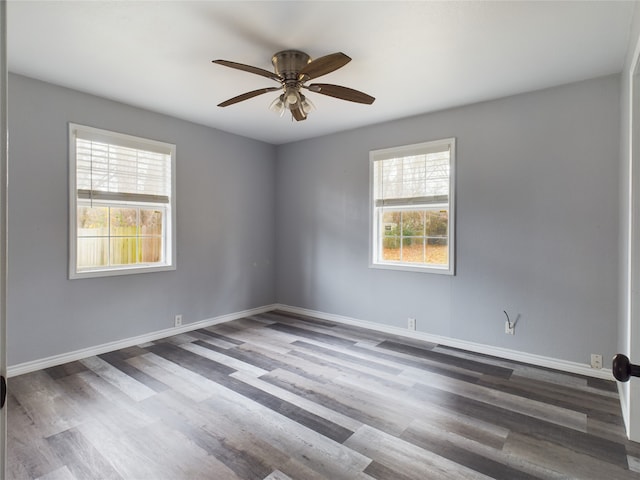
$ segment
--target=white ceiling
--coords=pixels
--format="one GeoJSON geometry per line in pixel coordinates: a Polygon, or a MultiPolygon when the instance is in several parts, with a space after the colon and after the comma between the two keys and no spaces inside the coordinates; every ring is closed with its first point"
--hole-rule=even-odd
{"type": "Polygon", "coordinates": [[[8,62],[10,71],[275,144],[280,144],[394,119],[620,72],[623,66],[634,2],[603,1],[421,2],[262,1],[258,2],[180,1],[8,1],[8,62]],[[242,92],[278,85],[269,79],[210,63],[214,59],[226,59],[271,70],[270,56],[282,49],[302,49],[314,58],[341,50],[354,59],[343,68],[314,81],[348,86],[377,97],[374,105],[360,105],[309,92],[317,108],[305,122],[292,122],[267,110],[277,91],[222,109],[215,105],[242,92]]]}

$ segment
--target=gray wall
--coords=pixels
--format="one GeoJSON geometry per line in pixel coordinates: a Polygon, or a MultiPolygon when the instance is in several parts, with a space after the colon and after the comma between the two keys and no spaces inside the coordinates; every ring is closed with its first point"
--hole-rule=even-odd
{"type": "Polygon", "coordinates": [[[10,366],[171,327],[175,313],[183,313],[186,323],[278,302],[405,328],[407,316],[417,317],[419,331],[584,363],[590,353],[602,353],[606,364],[617,348],[618,315],[620,90],[618,75],[393,122],[277,147],[19,76],[9,76],[10,142],[8,328],[10,366]],[[68,233],[68,182],[67,123],[71,121],[177,144],[177,186],[178,270],[169,272],[69,281],[67,277],[68,233]],[[457,137],[457,275],[453,277],[368,268],[369,209],[368,150],[449,137],[457,137]],[[504,335],[504,309],[519,320],[514,337],[504,335]]]}
{"type": "Polygon", "coordinates": [[[620,83],[618,75],[430,114],[278,147],[277,157],[277,298],[282,303],[404,328],[409,316],[415,316],[420,331],[587,364],[590,352],[603,354],[606,367],[617,346],[618,282],[618,222],[620,83]],[[369,150],[444,138],[457,137],[457,275],[452,276],[368,269],[369,209],[368,154],[369,150]],[[513,337],[505,335],[503,310],[520,317],[513,337]]]}
{"type": "Polygon", "coordinates": [[[274,223],[275,147],[262,143],[19,76],[9,75],[10,143],[8,325],[8,364],[13,365],[172,327],[174,314],[182,313],[186,323],[269,304],[275,302],[275,238],[274,223]],[[177,271],[68,281],[68,166],[67,125],[69,121],[177,144],[177,271]]]}

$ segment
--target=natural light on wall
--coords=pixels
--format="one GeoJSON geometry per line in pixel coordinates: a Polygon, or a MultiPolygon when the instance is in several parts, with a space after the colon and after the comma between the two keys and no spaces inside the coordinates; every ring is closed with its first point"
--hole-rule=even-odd
{"type": "Polygon", "coordinates": [[[454,179],[455,139],[451,138],[443,140],[370,152],[372,229],[370,267],[387,268],[446,274],[454,274],[454,179]]]}
{"type": "Polygon", "coordinates": [[[168,144],[78,125],[70,124],[71,200],[71,211],[70,278],[92,276],[115,275],[174,269],[173,230],[175,204],[173,197],[175,146],[168,144]]]}

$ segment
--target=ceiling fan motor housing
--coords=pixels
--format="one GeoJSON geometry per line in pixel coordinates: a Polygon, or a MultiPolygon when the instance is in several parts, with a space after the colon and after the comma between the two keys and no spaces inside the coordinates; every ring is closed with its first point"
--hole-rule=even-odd
{"type": "Polygon", "coordinates": [[[301,69],[309,63],[310,63],[311,59],[308,54],[297,50],[286,50],[274,54],[272,58],[272,65],[273,63],[275,73],[279,75],[284,79],[284,83],[288,85],[288,82],[298,82],[299,80],[298,75],[301,69]]]}

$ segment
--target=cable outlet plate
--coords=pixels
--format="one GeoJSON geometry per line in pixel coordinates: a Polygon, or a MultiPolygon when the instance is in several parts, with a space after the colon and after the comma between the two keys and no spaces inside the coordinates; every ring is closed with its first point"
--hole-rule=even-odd
{"type": "Polygon", "coordinates": [[[602,355],[596,354],[591,354],[591,368],[596,369],[602,369],[602,355]]]}
{"type": "Polygon", "coordinates": [[[182,319],[182,314],[179,314],[175,316],[175,321],[174,326],[177,327],[182,326],[182,322],[183,318],[182,319]]]}
{"type": "Polygon", "coordinates": [[[510,322],[509,321],[505,321],[505,334],[510,335],[514,335],[515,333],[515,328],[514,324],[510,324],[510,322]]]}
{"type": "Polygon", "coordinates": [[[409,317],[408,320],[408,324],[407,329],[415,331],[416,329],[416,319],[412,317],[409,317]]]}

